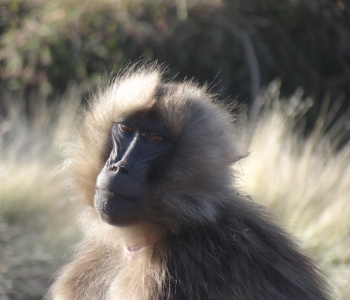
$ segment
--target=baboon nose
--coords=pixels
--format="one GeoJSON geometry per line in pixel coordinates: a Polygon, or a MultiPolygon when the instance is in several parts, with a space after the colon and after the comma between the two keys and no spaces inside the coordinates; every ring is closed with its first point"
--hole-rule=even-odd
{"type": "Polygon", "coordinates": [[[122,165],[115,164],[111,166],[110,169],[110,170],[115,172],[118,173],[128,173],[129,171],[129,170],[126,166],[122,165]]]}
{"type": "Polygon", "coordinates": [[[116,172],[121,173],[128,173],[129,171],[127,167],[123,166],[119,166],[118,169],[118,171],[116,172]]]}

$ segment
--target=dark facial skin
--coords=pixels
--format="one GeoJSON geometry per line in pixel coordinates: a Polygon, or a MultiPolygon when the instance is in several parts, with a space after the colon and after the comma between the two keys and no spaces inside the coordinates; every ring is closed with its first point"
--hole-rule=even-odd
{"type": "Polygon", "coordinates": [[[97,178],[94,202],[95,207],[100,214],[102,219],[109,224],[119,226],[126,226],[138,222],[144,208],[147,203],[149,193],[152,185],[159,174],[160,166],[173,147],[173,142],[164,129],[160,127],[153,120],[148,119],[128,118],[128,119],[117,121],[113,126],[111,132],[111,136],[113,143],[113,148],[107,161],[97,178]]]}

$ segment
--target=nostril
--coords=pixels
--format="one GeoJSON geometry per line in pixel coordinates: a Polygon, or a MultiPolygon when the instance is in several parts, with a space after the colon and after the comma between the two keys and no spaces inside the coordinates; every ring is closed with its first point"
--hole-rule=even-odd
{"type": "Polygon", "coordinates": [[[118,166],[116,165],[114,165],[110,167],[110,170],[113,171],[118,171],[118,166]]]}
{"type": "Polygon", "coordinates": [[[124,166],[120,166],[118,172],[123,173],[128,173],[128,169],[124,166]]]}
{"type": "Polygon", "coordinates": [[[129,171],[127,167],[123,166],[118,166],[118,164],[117,164],[110,166],[110,170],[118,173],[128,173],[129,171]]]}

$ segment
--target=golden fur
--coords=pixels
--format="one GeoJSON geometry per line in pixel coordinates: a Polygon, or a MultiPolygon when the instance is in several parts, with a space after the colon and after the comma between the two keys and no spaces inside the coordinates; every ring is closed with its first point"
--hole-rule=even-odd
{"type": "Polygon", "coordinates": [[[263,291],[270,295],[265,286],[271,285],[271,293],[276,288],[276,295],[284,295],[283,288],[276,287],[264,276],[270,272],[278,279],[280,273],[287,274],[285,280],[297,292],[289,292],[289,285],[285,286],[286,296],[278,299],[293,299],[293,295],[304,295],[303,299],[327,299],[323,282],[312,263],[302,255],[288,236],[277,228],[263,209],[238,194],[234,186],[234,178],[231,165],[240,158],[237,147],[236,130],[231,117],[206,90],[190,82],[171,84],[162,82],[162,72],[157,66],[149,67],[141,66],[123,74],[93,98],[85,114],[83,122],[76,138],[67,151],[66,169],[74,195],[74,199],[82,204],[83,209],[81,219],[85,236],[70,263],[61,269],[46,299],[65,300],[104,299],[109,300],[200,299],[269,299],[258,295],[263,291]],[[140,113],[156,107],[162,123],[172,130],[172,135],[177,137],[177,151],[156,189],[150,193],[147,210],[147,222],[129,227],[117,227],[104,223],[94,208],[94,199],[96,179],[106,161],[111,150],[110,130],[115,121],[136,112],[140,113]],[[283,252],[280,265],[267,267],[260,260],[273,260],[272,253],[283,252]],[[299,273],[295,270],[300,263],[301,280],[295,278],[299,273]],[[289,256],[299,262],[288,263],[289,256]],[[304,281],[311,286],[309,290],[304,281]]]}

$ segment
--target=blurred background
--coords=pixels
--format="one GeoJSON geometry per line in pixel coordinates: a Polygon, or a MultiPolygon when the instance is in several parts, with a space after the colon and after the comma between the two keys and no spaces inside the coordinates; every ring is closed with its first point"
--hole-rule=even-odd
{"type": "Polygon", "coordinates": [[[350,0],[235,0],[99,0],[93,1],[71,0],[0,0],[0,300],[15,299],[41,299],[53,273],[69,256],[71,245],[80,238],[79,226],[75,221],[74,205],[70,201],[60,174],[63,149],[74,133],[81,107],[99,85],[108,82],[122,67],[139,60],[155,61],[168,67],[167,78],[178,80],[195,78],[200,84],[205,84],[225,102],[239,101],[242,150],[252,153],[236,167],[240,186],[258,202],[271,207],[286,229],[297,236],[301,244],[323,268],[340,299],[350,299],[350,89],[350,0]]]}

